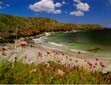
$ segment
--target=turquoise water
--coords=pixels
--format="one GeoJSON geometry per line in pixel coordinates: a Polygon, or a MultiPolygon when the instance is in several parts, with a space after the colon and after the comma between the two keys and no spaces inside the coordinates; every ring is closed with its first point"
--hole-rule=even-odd
{"type": "Polygon", "coordinates": [[[111,54],[111,30],[79,30],[75,32],[60,32],[54,33],[49,36],[48,41],[52,42],[59,43],[63,44],[67,46],[71,49],[81,50],[88,51],[93,53],[105,55],[110,56],[111,54]]]}

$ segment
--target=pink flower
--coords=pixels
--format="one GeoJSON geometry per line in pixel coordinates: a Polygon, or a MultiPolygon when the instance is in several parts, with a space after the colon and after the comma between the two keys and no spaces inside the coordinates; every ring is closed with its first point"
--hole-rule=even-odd
{"type": "Polygon", "coordinates": [[[80,50],[79,52],[78,50],[78,54],[81,54],[80,50]]]}
{"type": "Polygon", "coordinates": [[[5,56],[7,56],[7,52],[6,51],[2,51],[2,55],[5,56]]]}
{"type": "Polygon", "coordinates": [[[5,51],[9,48],[7,46],[3,46],[2,49],[4,51],[5,51]]]}
{"type": "Polygon", "coordinates": [[[100,66],[103,68],[106,66],[103,64],[100,66]]]}
{"type": "Polygon", "coordinates": [[[91,68],[93,65],[91,62],[87,61],[87,63],[91,68]]]}
{"type": "Polygon", "coordinates": [[[68,56],[66,56],[66,59],[68,59],[68,56]]]}
{"type": "Polygon", "coordinates": [[[63,57],[65,54],[62,53],[63,57]]]}
{"type": "Polygon", "coordinates": [[[35,64],[32,60],[31,64],[35,64]]]}
{"type": "Polygon", "coordinates": [[[29,44],[25,41],[21,41],[20,44],[22,47],[25,47],[29,44]]]}
{"type": "Polygon", "coordinates": [[[39,50],[38,54],[38,58],[39,56],[42,60],[42,56],[43,57],[41,52],[39,50]]]}
{"type": "Polygon", "coordinates": [[[97,61],[100,59],[96,58],[96,62],[97,61]]]}
{"type": "Polygon", "coordinates": [[[50,54],[49,50],[48,52],[47,50],[47,54],[50,54]]]}
{"type": "Polygon", "coordinates": [[[94,69],[96,66],[93,66],[94,69]]]}
{"type": "Polygon", "coordinates": [[[95,65],[99,64],[97,63],[96,61],[95,65]]]}
{"type": "Polygon", "coordinates": [[[100,65],[103,69],[105,66],[103,62],[99,62],[100,65]]]}
{"type": "Polygon", "coordinates": [[[72,59],[69,59],[69,61],[72,61],[72,59]]]}
{"type": "Polygon", "coordinates": [[[17,60],[17,57],[15,57],[15,60],[17,60]]]}
{"type": "Polygon", "coordinates": [[[78,60],[75,60],[75,62],[78,62],[78,60]]]}
{"type": "Polygon", "coordinates": [[[62,61],[58,60],[58,64],[59,63],[62,61]]]}
{"type": "Polygon", "coordinates": [[[86,62],[87,62],[87,60],[83,60],[86,62]]]}
{"type": "Polygon", "coordinates": [[[65,73],[63,70],[59,69],[58,68],[57,73],[58,75],[63,76],[65,73]]]}
{"type": "Polygon", "coordinates": [[[27,57],[28,56],[23,57],[26,59],[27,57]]]}
{"type": "Polygon", "coordinates": [[[45,67],[49,68],[50,66],[50,64],[46,62],[45,65],[45,67]]]}
{"type": "Polygon", "coordinates": [[[54,53],[57,55],[61,53],[57,50],[54,50],[54,53]]]}
{"type": "Polygon", "coordinates": [[[92,66],[89,66],[90,69],[92,69],[92,66]]]}

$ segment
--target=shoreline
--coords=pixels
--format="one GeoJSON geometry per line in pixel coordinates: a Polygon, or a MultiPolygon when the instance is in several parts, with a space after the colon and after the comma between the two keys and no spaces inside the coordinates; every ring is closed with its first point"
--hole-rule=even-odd
{"type": "MultiPolygon", "coordinates": [[[[21,42],[19,41],[24,40],[31,44],[35,45],[38,44],[42,44],[44,41],[43,37],[44,38],[48,38],[46,37],[48,36],[52,33],[56,33],[54,32],[44,32],[35,36],[26,37],[22,37],[16,40],[17,42],[21,42]],[[39,43],[37,43],[37,42],[38,42],[39,43]]],[[[99,54],[94,53],[82,50],[79,50],[67,48],[68,50],[69,52],[69,50],[73,52],[77,52],[76,53],[80,51],[82,53],[91,54],[97,56],[103,56],[98,58],[106,59],[104,58],[106,57],[99,54]]],[[[43,46],[41,47],[47,48],[51,48],[50,46],[51,46],[52,45],[53,45],[52,48],[54,45],[55,48],[57,46],[62,48],[63,46],[64,48],[64,44],[60,44],[55,42],[48,42],[47,40],[47,44],[50,44],[50,45],[49,47],[46,45],[47,46],[43,46]]],[[[8,43],[8,44],[12,44],[12,45],[15,43],[8,43]]],[[[107,59],[111,59],[111,58],[107,57],[107,59]]],[[[74,30],[70,31],[68,32],[74,32],[72,31],[74,30]]],[[[6,45],[7,43],[4,44],[6,45]]],[[[65,49],[66,49],[66,48],[65,47],[65,49]]]]}
{"type": "MultiPolygon", "coordinates": [[[[59,45],[58,43],[45,43],[45,45],[44,45],[41,43],[35,43],[35,45],[33,41],[33,43],[29,43],[29,46],[24,47],[26,48],[20,46],[18,42],[17,44],[18,44],[16,49],[15,50],[12,48],[12,49],[7,51],[7,56],[3,56],[1,57],[6,57],[2,59],[7,59],[9,55],[13,53],[13,50],[15,51],[15,55],[14,53],[9,59],[9,61],[13,62],[16,56],[18,60],[23,59],[23,61],[21,62],[29,64],[33,63],[38,64],[44,62],[52,61],[62,63],[60,64],[66,65],[66,64],[71,66],[71,67],[79,65],[81,67],[83,67],[90,70],[97,70],[101,69],[100,70],[102,69],[98,64],[97,68],[92,68],[90,69],[88,65],[87,66],[87,62],[91,62],[92,64],[92,65],[98,62],[96,60],[97,59],[101,60],[99,62],[103,62],[105,66],[106,67],[102,70],[104,74],[105,73],[108,73],[106,72],[111,71],[111,63],[109,59],[106,59],[90,53],[84,52],[80,50],[72,50],[71,52],[71,49],[64,48],[64,46],[63,45],[59,45]],[[53,48],[50,47],[52,44],[54,46],[52,46],[53,48]],[[48,45],[48,44],[51,45],[49,46],[48,45]]],[[[37,37],[33,37],[32,39],[36,38],[37,37]]],[[[0,50],[0,55],[2,55],[1,52],[0,50]]],[[[40,37],[36,39],[42,38],[40,37]]],[[[13,43],[12,45],[14,45],[13,43]]]]}
{"type": "MultiPolygon", "coordinates": [[[[87,55],[87,53],[85,53],[79,52],[81,53],[75,52],[71,53],[70,51],[65,52],[65,51],[55,48],[57,49],[55,49],[42,47],[41,45],[37,44],[34,46],[33,44],[33,47],[28,46],[24,48],[19,46],[20,47],[17,47],[15,51],[16,51],[16,54],[12,55],[9,59],[9,61],[13,62],[15,57],[16,56],[18,60],[21,60],[22,58],[22,62],[27,64],[31,64],[33,63],[37,65],[43,62],[45,62],[52,61],[57,62],[63,65],[67,65],[71,67],[72,68],[74,66],[85,67],[83,68],[88,69],[92,71],[99,70],[100,70],[104,73],[106,73],[110,71],[111,71],[111,62],[98,57],[91,57],[91,55],[87,55]],[[95,66],[97,66],[96,68],[92,68],[90,69],[87,63],[88,62],[92,63],[93,66],[96,63],[98,63],[98,65],[95,66]],[[102,69],[100,65],[99,65],[100,62],[104,63],[105,67],[102,69]],[[100,61],[96,61],[97,58],[100,61]],[[89,56],[89,58],[87,57],[85,56],[89,56]]],[[[4,56],[5,58],[6,60],[11,52],[12,54],[13,52],[12,50],[12,53],[9,49],[8,54],[8,56],[4,56]]]]}
{"type": "MultiPolygon", "coordinates": [[[[63,52],[65,50],[77,53],[78,52],[80,52],[84,54],[88,54],[93,56],[100,56],[97,58],[105,59],[106,60],[110,59],[111,61],[111,59],[108,55],[107,57],[104,55],[91,52],[83,50],[73,49],[72,49],[65,45],[61,43],[52,42],[48,42],[48,40],[46,43],[44,37],[47,39],[47,36],[41,36],[43,37],[37,38],[33,38],[39,40],[40,38],[40,43],[38,42],[39,43],[35,42],[33,43],[37,44],[41,44],[42,47],[49,48],[53,48],[53,49],[57,47],[60,51],[60,48],[63,52]],[[44,45],[44,43],[45,43],[45,44],[44,45]],[[61,49],[62,48],[64,49],[61,49]]],[[[94,58],[95,58],[96,57],[94,57],[94,58]]]]}

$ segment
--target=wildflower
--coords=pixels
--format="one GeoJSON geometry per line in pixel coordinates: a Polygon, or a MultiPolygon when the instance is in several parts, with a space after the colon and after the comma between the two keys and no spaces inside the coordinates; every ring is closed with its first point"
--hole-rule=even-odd
{"type": "Polygon", "coordinates": [[[68,59],[68,56],[66,56],[66,59],[68,59]]]}
{"type": "Polygon", "coordinates": [[[38,58],[39,56],[42,60],[42,56],[43,57],[41,52],[39,50],[38,54],[38,58]]]}
{"type": "Polygon", "coordinates": [[[30,62],[33,60],[29,59],[29,63],[30,62]]]}
{"type": "Polygon", "coordinates": [[[58,75],[63,76],[65,73],[63,70],[59,69],[58,68],[57,73],[58,75]]]}
{"type": "Polygon", "coordinates": [[[54,51],[57,56],[60,52],[56,50],[54,51]]]}
{"type": "Polygon", "coordinates": [[[92,63],[91,62],[87,62],[88,65],[91,66],[92,66],[92,63]]]}
{"type": "Polygon", "coordinates": [[[45,65],[45,67],[49,68],[50,66],[50,64],[46,62],[45,65]]]}
{"type": "Polygon", "coordinates": [[[96,58],[96,62],[97,61],[100,59],[96,58]]]}
{"type": "Polygon", "coordinates": [[[31,63],[32,64],[34,64],[33,60],[31,63]]]}
{"type": "Polygon", "coordinates": [[[56,56],[58,53],[59,52],[55,52],[56,56]]]}
{"type": "Polygon", "coordinates": [[[103,69],[105,66],[103,62],[99,62],[100,65],[103,69]]]}
{"type": "Polygon", "coordinates": [[[23,57],[26,59],[27,57],[28,56],[23,57]]]}
{"type": "Polygon", "coordinates": [[[62,61],[58,60],[58,64],[59,63],[62,61]]]}
{"type": "Polygon", "coordinates": [[[63,52],[62,55],[64,56],[63,52]]]}
{"type": "Polygon", "coordinates": [[[21,41],[20,44],[23,48],[24,47],[28,45],[29,44],[25,41],[21,41]]]}
{"type": "Polygon", "coordinates": [[[5,51],[9,48],[7,46],[3,46],[2,49],[2,51],[5,51]]]}
{"type": "Polygon", "coordinates": [[[78,60],[75,60],[75,62],[78,62],[78,60]]]}
{"type": "Polygon", "coordinates": [[[7,52],[6,51],[2,51],[2,55],[5,56],[7,56],[7,52]]]}
{"type": "Polygon", "coordinates": [[[72,59],[69,59],[69,61],[72,61],[72,59]]]}
{"type": "Polygon", "coordinates": [[[96,61],[95,65],[99,64],[97,63],[96,61]]]}
{"type": "Polygon", "coordinates": [[[86,62],[87,62],[87,60],[83,60],[86,62]]]}
{"type": "Polygon", "coordinates": [[[17,60],[17,57],[15,57],[15,60],[17,60]]]}
{"type": "Polygon", "coordinates": [[[95,66],[94,64],[93,68],[97,67],[95,66]]]}
{"type": "Polygon", "coordinates": [[[92,69],[92,66],[89,66],[90,69],[92,69]]]}
{"type": "Polygon", "coordinates": [[[47,54],[50,54],[49,50],[48,52],[47,50],[47,54]]]}
{"type": "Polygon", "coordinates": [[[79,52],[78,50],[78,54],[81,54],[80,50],[79,52]]]}
{"type": "Polygon", "coordinates": [[[93,64],[91,62],[87,61],[87,65],[88,64],[90,69],[94,68],[93,67],[93,64]]]}

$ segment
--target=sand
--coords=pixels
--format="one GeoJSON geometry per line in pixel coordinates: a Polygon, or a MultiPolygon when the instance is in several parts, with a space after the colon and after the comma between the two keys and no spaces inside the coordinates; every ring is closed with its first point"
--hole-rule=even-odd
{"type": "Polygon", "coordinates": [[[18,45],[16,49],[12,48],[10,50],[10,46],[8,50],[6,50],[6,56],[2,55],[2,51],[0,51],[1,58],[0,60],[6,60],[6,59],[12,62],[14,62],[16,58],[19,62],[19,60],[22,60],[23,63],[28,64],[34,64],[36,65],[40,63],[45,62],[52,61],[57,62],[64,65],[69,66],[70,66],[70,68],[74,67],[75,66],[84,67],[84,68],[89,70],[90,71],[94,71],[96,70],[104,72],[102,73],[106,73],[110,71],[111,71],[111,61],[107,59],[105,59],[101,57],[93,55],[92,54],[80,51],[69,50],[65,49],[60,46],[59,47],[55,46],[55,48],[51,48],[46,45],[38,44],[31,46],[30,45],[25,47],[22,47],[18,45]],[[101,65],[100,65],[101,61],[104,66],[103,68],[101,65]],[[92,65],[91,66],[87,63],[90,62],[92,65]],[[95,65],[96,64],[98,65],[95,65]]]}

